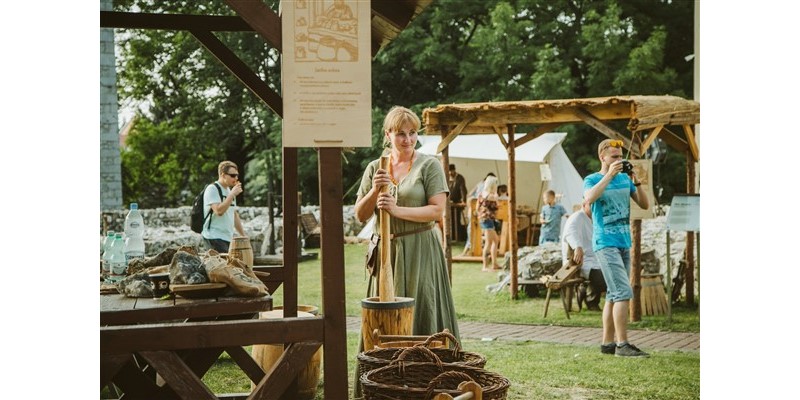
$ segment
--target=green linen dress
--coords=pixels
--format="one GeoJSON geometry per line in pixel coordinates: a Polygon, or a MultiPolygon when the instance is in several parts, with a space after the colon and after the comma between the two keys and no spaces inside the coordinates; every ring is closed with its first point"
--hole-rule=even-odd
{"type": "MultiPolygon", "coordinates": [[[[434,228],[419,233],[397,237],[392,240],[392,253],[394,269],[395,295],[401,297],[409,297],[415,300],[412,335],[428,335],[439,332],[447,328],[456,338],[460,340],[456,316],[441,240],[440,230],[434,228]]],[[[409,173],[399,183],[397,189],[397,205],[403,207],[419,207],[427,205],[430,197],[440,193],[449,193],[445,173],[438,159],[430,155],[416,153],[416,158],[409,173]]],[[[392,217],[389,230],[394,234],[413,231],[428,226],[436,222],[419,223],[392,217]]],[[[359,200],[371,189],[373,176],[379,165],[379,160],[374,160],[366,167],[358,193],[359,200]]],[[[379,218],[375,218],[374,233],[380,233],[379,218]]]]}

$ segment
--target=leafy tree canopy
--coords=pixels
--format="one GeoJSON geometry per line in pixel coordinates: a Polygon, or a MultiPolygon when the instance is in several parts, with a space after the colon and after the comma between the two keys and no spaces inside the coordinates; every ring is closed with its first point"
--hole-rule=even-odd
{"type": "MultiPolygon", "coordinates": [[[[373,147],[348,150],[343,153],[345,204],[354,202],[356,189],[365,165],[381,153],[383,114],[394,105],[405,105],[418,112],[441,103],[571,98],[638,94],[690,96],[692,92],[692,64],[683,59],[693,52],[693,2],[685,1],[623,0],[436,0],[373,60],[373,147]]],[[[122,153],[124,202],[137,201],[151,207],[187,205],[191,196],[216,177],[216,164],[224,158],[238,163],[245,186],[244,205],[266,205],[266,192],[281,190],[281,120],[252,94],[187,32],[152,30],[117,31],[119,84],[121,101],[147,104],[122,153]]],[[[251,68],[280,94],[280,54],[253,32],[216,32],[217,36],[251,68]]],[[[114,2],[117,11],[236,15],[223,1],[184,1],[162,2],[127,0],[114,2]]],[[[604,137],[584,125],[570,125],[559,128],[570,133],[563,146],[582,175],[598,169],[595,146],[604,137]]],[[[655,175],[663,189],[662,203],[685,188],[685,159],[672,151],[655,175]]],[[[299,184],[304,203],[318,203],[317,157],[314,149],[300,149],[299,184]]],[[[265,2],[275,11],[279,1],[269,0],[265,2]]],[[[624,123],[611,126],[625,133],[624,123]]]]}

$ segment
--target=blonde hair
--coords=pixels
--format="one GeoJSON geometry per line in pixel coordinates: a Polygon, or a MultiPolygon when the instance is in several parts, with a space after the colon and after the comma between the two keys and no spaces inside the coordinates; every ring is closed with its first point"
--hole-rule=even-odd
{"type": "Polygon", "coordinates": [[[218,166],[218,175],[227,174],[230,168],[232,167],[237,169],[238,171],[238,166],[234,163],[231,161],[222,161],[218,166]]]}
{"type": "Polygon", "coordinates": [[[399,106],[393,106],[385,116],[383,127],[384,134],[383,147],[390,147],[391,144],[385,133],[391,131],[396,131],[400,129],[405,125],[409,123],[413,125],[415,130],[419,131],[421,124],[421,122],[417,115],[411,110],[405,107],[399,106]]]}

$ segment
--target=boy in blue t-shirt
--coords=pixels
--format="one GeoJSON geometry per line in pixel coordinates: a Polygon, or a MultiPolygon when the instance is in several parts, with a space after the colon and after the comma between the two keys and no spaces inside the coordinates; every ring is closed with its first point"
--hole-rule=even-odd
{"type": "Polygon", "coordinates": [[[591,204],[593,227],[592,246],[607,285],[606,301],[603,312],[603,340],[600,351],[604,354],[614,354],[621,357],[650,357],[646,353],[627,342],[627,331],[629,301],[634,295],[629,281],[631,236],[629,223],[630,217],[630,199],[634,200],[643,210],[650,206],[645,191],[637,190],[640,183],[632,170],[626,174],[620,173],[623,168],[622,151],[623,141],[606,139],[598,147],[598,155],[602,164],[599,172],[587,176],[584,180],[584,202],[591,204]]]}
{"type": "Polygon", "coordinates": [[[561,205],[555,203],[555,193],[553,190],[549,190],[543,194],[544,205],[540,216],[540,220],[541,226],[539,238],[539,246],[546,242],[558,243],[560,239],[561,218],[568,216],[566,209],[561,205]]]}

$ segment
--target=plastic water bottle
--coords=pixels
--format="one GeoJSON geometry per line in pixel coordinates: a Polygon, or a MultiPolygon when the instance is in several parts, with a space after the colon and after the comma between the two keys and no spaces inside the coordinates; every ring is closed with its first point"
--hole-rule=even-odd
{"type": "Polygon", "coordinates": [[[110,270],[110,268],[108,259],[111,254],[110,248],[115,238],[115,232],[111,231],[108,231],[102,246],[103,252],[101,257],[103,270],[107,274],[110,270]]]}
{"type": "Polygon", "coordinates": [[[135,258],[144,258],[145,252],[145,247],[143,239],[144,225],[143,219],[137,203],[130,203],[130,210],[125,219],[124,231],[125,235],[124,252],[126,264],[135,258]]]}
{"type": "Polygon", "coordinates": [[[124,253],[124,241],[121,233],[116,233],[114,240],[109,248],[110,254],[108,259],[110,272],[109,279],[112,283],[116,283],[124,278],[127,268],[127,264],[124,253]]]}

